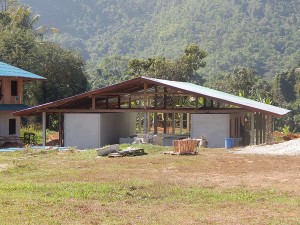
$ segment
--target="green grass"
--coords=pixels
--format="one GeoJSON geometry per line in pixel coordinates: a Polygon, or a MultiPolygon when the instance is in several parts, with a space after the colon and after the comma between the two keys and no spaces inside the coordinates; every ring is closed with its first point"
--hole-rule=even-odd
{"type": "MultiPolygon", "coordinates": [[[[42,144],[42,139],[43,135],[42,133],[42,129],[34,125],[29,125],[27,126],[22,126],[20,130],[20,137],[24,137],[24,133],[26,132],[33,133],[35,134],[35,138],[36,144],[42,144]]],[[[56,132],[54,131],[52,131],[47,129],[46,134],[47,134],[47,138],[52,134],[56,132]]]]}
{"type": "MultiPolygon", "coordinates": [[[[200,184],[206,179],[201,171],[217,176],[219,172],[215,170],[220,161],[229,157],[242,157],[220,153],[209,149],[197,156],[168,156],[162,155],[163,151],[171,150],[170,148],[142,145],[148,154],[144,156],[111,159],[104,157],[97,157],[95,150],[85,151],[49,151],[43,152],[35,150],[5,153],[0,153],[0,164],[7,165],[6,169],[0,170],[0,218],[1,224],[300,224],[300,218],[298,212],[300,205],[300,194],[297,190],[293,190],[275,185],[252,188],[250,184],[234,185],[226,187],[219,185],[200,184]],[[200,182],[189,182],[189,178],[202,181],[200,182]]],[[[121,148],[126,149],[128,145],[122,145],[121,148]]]]}

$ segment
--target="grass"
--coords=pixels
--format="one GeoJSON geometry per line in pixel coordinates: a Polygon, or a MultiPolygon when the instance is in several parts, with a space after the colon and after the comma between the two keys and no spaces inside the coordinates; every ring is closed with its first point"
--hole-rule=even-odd
{"type": "MultiPolygon", "coordinates": [[[[300,224],[300,218],[298,210],[300,206],[300,181],[296,179],[299,171],[299,157],[277,157],[237,155],[221,150],[206,149],[196,156],[177,156],[161,155],[169,148],[149,145],[143,146],[148,154],[144,156],[111,159],[96,156],[96,150],[84,151],[52,151],[40,153],[39,151],[0,153],[0,218],[1,224],[300,224]]],[[[126,149],[127,144],[120,147],[126,149]]]]}
{"type": "MultiPolygon", "coordinates": [[[[43,134],[42,133],[42,129],[37,127],[38,126],[33,125],[30,125],[26,126],[22,126],[20,130],[20,137],[24,137],[24,133],[26,132],[30,133],[34,133],[35,134],[35,138],[36,144],[42,144],[42,138],[43,134]]],[[[53,134],[58,132],[52,131],[47,129],[46,133],[47,135],[47,139],[49,139],[49,137],[53,134]]]]}

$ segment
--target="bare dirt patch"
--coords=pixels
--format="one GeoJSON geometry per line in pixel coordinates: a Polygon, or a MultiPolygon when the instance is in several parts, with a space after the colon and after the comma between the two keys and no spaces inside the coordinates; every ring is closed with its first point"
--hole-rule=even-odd
{"type": "Polygon", "coordinates": [[[0,164],[0,171],[4,171],[4,170],[8,169],[9,165],[7,164],[0,164]]]}

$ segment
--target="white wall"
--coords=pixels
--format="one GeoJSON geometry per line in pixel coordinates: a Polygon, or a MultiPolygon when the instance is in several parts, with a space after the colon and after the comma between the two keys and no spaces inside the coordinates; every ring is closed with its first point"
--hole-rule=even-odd
{"type": "Polygon", "coordinates": [[[230,134],[230,115],[226,114],[192,114],[191,117],[191,137],[199,139],[201,135],[202,134],[206,136],[208,140],[208,147],[213,148],[221,148],[225,147],[225,138],[228,138],[230,134]]]}
{"type": "Polygon", "coordinates": [[[8,113],[2,112],[0,114],[0,136],[20,136],[20,117],[18,117],[12,116],[11,112],[8,113]],[[10,135],[9,134],[9,119],[16,119],[16,134],[10,135]]]}
{"type": "Polygon", "coordinates": [[[95,148],[110,144],[115,144],[119,143],[119,137],[126,137],[135,134],[136,113],[113,113],[91,114],[65,114],[64,121],[64,127],[65,131],[64,136],[65,141],[64,144],[66,146],[76,146],[80,149],[95,148]]]}
{"type": "Polygon", "coordinates": [[[100,147],[100,114],[88,114],[82,113],[84,114],[77,113],[79,114],[64,114],[64,146],[77,146],[78,149],[82,149],[100,147]]]}

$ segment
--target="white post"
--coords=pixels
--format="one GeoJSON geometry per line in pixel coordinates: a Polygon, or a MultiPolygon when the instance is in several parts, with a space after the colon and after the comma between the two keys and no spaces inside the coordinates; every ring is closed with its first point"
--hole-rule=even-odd
{"type": "Polygon", "coordinates": [[[46,146],[46,112],[42,112],[42,129],[43,143],[42,141],[43,146],[46,146]]]}

